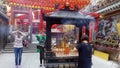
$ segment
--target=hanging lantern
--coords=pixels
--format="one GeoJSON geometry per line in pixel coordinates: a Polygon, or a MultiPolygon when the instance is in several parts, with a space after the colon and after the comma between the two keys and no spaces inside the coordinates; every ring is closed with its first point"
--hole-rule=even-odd
{"type": "Polygon", "coordinates": [[[16,5],[19,6],[18,2],[16,5]]]}
{"type": "Polygon", "coordinates": [[[14,3],[12,2],[8,3],[11,5],[14,3]]]}
{"type": "Polygon", "coordinates": [[[36,6],[32,5],[32,9],[33,8],[36,6]]]}
{"type": "Polygon", "coordinates": [[[19,5],[22,6],[22,4],[19,5]]]}
{"type": "Polygon", "coordinates": [[[27,4],[24,6],[28,8],[29,5],[27,4]]]}
{"type": "Polygon", "coordinates": [[[13,5],[16,5],[16,3],[13,3],[13,5]]]}
{"type": "Polygon", "coordinates": [[[41,6],[38,6],[38,10],[40,7],[41,6]]]}

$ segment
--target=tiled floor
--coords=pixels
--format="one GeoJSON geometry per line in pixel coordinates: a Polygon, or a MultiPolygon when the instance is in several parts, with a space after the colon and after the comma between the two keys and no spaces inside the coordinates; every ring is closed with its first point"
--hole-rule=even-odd
{"type": "MultiPolygon", "coordinates": [[[[22,63],[21,68],[46,68],[44,67],[39,67],[39,54],[37,53],[23,53],[22,59],[22,63]]],[[[15,68],[14,61],[14,54],[12,53],[2,53],[4,54],[0,54],[0,68],[15,68]]],[[[92,68],[117,68],[115,63],[114,63],[110,61],[106,61],[97,57],[93,56],[93,60],[92,58],[93,62],[93,64],[92,68]]]]}

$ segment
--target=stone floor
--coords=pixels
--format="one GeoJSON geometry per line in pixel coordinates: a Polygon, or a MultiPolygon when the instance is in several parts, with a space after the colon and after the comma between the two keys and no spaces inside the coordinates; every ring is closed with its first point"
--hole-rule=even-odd
{"type": "MultiPolygon", "coordinates": [[[[39,67],[39,54],[37,53],[23,53],[22,59],[22,63],[21,68],[46,68],[44,67],[39,67]]],[[[15,68],[14,61],[14,53],[4,53],[0,54],[0,68],[15,68]]],[[[93,61],[93,65],[92,68],[117,68],[117,66],[114,62],[110,61],[106,61],[102,59],[95,56],[93,56],[92,61],[93,61]]]]}

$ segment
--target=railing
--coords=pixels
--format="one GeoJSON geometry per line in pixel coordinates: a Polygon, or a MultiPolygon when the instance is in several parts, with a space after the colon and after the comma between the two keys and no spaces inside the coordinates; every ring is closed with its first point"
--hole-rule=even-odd
{"type": "Polygon", "coordinates": [[[105,8],[109,6],[117,3],[120,2],[119,0],[105,0],[105,1],[99,4],[100,5],[93,6],[91,10],[89,11],[95,12],[105,8]]]}

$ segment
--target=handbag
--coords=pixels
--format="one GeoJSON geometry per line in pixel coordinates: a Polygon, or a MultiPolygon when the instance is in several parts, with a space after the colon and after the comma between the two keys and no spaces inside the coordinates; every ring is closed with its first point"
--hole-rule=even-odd
{"type": "Polygon", "coordinates": [[[42,47],[43,46],[37,45],[37,49],[41,49],[42,47]]]}
{"type": "Polygon", "coordinates": [[[39,45],[37,45],[37,49],[38,49],[42,52],[44,52],[44,47],[39,45]]]}
{"type": "Polygon", "coordinates": [[[22,42],[23,46],[27,46],[28,44],[28,40],[23,40],[22,42]]]}

